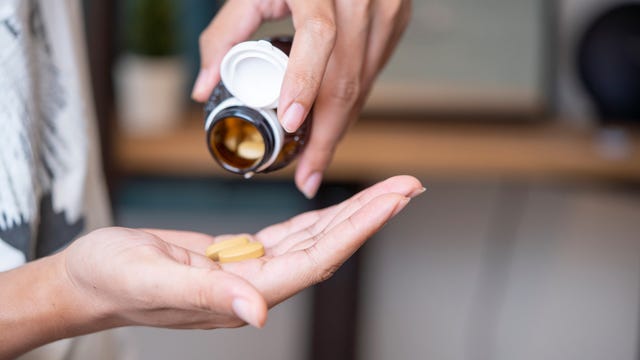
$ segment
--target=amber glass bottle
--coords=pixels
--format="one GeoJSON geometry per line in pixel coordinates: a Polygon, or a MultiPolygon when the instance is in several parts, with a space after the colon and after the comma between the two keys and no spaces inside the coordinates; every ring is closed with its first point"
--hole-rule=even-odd
{"type": "Polygon", "coordinates": [[[226,55],[221,64],[221,82],[217,85],[205,107],[205,125],[207,145],[214,159],[226,170],[249,177],[257,173],[265,173],[279,169],[292,162],[303,149],[309,137],[311,119],[307,118],[301,127],[295,133],[287,133],[278,122],[276,111],[291,44],[291,37],[282,37],[265,40],[243,42],[233,47],[226,55]]]}

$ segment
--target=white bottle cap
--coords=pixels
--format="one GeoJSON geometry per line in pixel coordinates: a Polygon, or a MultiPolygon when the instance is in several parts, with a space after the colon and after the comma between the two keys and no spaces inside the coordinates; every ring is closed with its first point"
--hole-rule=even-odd
{"type": "Polygon", "coordinates": [[[248,41],[236,45],[226,54],[221,63],[221,80],[232,95],[250,107],[257,108],[277,108],[281,88],[288,61],[286,54],[266,41],[259,41],[248,41]]]}

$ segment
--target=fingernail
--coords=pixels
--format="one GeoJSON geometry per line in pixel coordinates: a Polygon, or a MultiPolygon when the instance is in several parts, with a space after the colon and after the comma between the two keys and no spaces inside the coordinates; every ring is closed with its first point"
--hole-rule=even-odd
{"type": "Polygon", "coordinates": [[[322,180],[322,174],[319,172],[313,172],[307,179],[302,188],[302,192],[308,199],[312,199],[316,194],[318,190],[322,180]]]}
{"type": "Polygon", "coordinates": [[[204,87],[206,86],[206,82],[209,76],[209,69],[205,68],[201,68],[199,72],[194,85],[191,95],[191,97],[195,99],[196,97],[204,91],[204,87]]]}
{"type": "Polygon", "coordinates": [[[424,193],[427,189],[425,187],[421,187],[423,188],[415,190],[413,192],[409,194],[410,199],[411,198],[414,198],[424,193]]]}
{"type": "Polygon", "coordinates": [[[299,103],[293,102],[286,111],[282,118],[281,122],[283,127],[287,132],[291,133],[297,130],[303,121],[303,118],[305,110],[303,106],[299,103]]]}
{"type": "Polygon", "coordinates": [[[393,212],[391,217],[395,217],[401,210],[403,210],[406,205],[410,202],[411,198],[409,197],[405,197],[404,199],[399,202],[393,212]]]}
{"type": "Polygon", "coordinates": [[[237,317],[249,324],[257,328],[260,327],[250,303],[246,300],[242,298],[235,298],[232,302],[232,308],[237,317]]]}

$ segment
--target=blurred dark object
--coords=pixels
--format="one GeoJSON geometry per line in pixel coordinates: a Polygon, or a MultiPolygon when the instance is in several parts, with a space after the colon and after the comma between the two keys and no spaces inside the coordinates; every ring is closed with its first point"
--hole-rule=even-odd
{"type": "Polygon", "coordinates": [[[112,128],[109,124],[113,116],[114,109],[113,102],[113,88],[111,78],[111,72],[115,55],[115,41],[112,29],[114,29],[116,8],[112,1],[106,0],[83,0],[83,7],[87,49],[95,108],[100,137],[102,159],[104,171],[108,188],[111,196],[113,190],[116,170],[111,156],[112,128]]]}
{"type": "Polygon", "coordinates": [[[178,25],[180,18],[179,10],[180,6],[179,2],[175,0],[129,0],[122,3],[124,14],[124,28],[122,34],[125,51],[138,55],[157,56],[175,55],[179,52],[181,36],[177,33],[180,29],[178,25]]]}
{"type": "MultiPolygon", "coordinates": [[[[359,296],[360,292],[361,262],[366,245],[342,265],[331,278],[324,282],[317,284],[313,289],[311,344],[309,356],[309,360],[351,360],[358,359],[357,349],[358,333],[358,309],[364,300],[359,296]]],[[[343,201],[357,193],[365,187],[363,184],[344,182],[346,183],[328,183],[321,186],[314,201],[314,208],[319,209],[324,208],[343,201]]]]}
{"type": "Polygon", "coordinates": [[[607,10],[595,19],[587,29],[579,44],[578,53],[578,67],[579,75],[588,93],[591,97],[601,120],[606,123],[615,122],[640,122],[640,3],[619,5],[607,10]]]}

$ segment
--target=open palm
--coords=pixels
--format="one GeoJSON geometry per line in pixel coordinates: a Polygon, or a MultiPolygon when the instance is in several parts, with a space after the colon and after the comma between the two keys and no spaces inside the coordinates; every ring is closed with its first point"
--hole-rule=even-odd
{"type": "Polygon", "coordinates": [[[264,244],[265,253],[264,257],[233,263],[217,264],[204,256],[206,246],[233,235],[210,236],[202,233],[169,230],[147,229],[104,228],[80,238],[62,253],[65,259],[66,275],[70,278],[73,290],[100,312],[101,317],[116,317],[113,327],[132,324],[180,328],[210,328],[239,326],[246,322],[261,327],[266,320],[267,309],[312,285],[328,278],[373,234],[406,205],[410,198],[422,192],[423,188],[418,180],[409,176],[398,176],[379,183],[341,203],[325,209],[304,213],[284,222],[270,226],[249,237],[264,244]]]}
{"type": "MultiPolygon", "coordinates": [[[[254,285],[262,293],[270,307],[282,301],[309,286],[327,279],[372,235],[407,204],[409,199],[422,191],[422,185],[415,178],[407,176],[398,176],[377,184],[341,203],[324,209],[304,213],[281,223],[270,226],[252,236],[253,240],[263,243],[266,255],[261,258],[219,265],[222,270],[241,276],[254,285]]],[[[205,248],[213,242],[221,241],[233,235],[224,235],[209,239],[201,237],[185,241],[180,235],[177,245],[185,247],[194,252],[203,253],[205,248]]],[[[176,238],[174,231],[150,230],[169,242],[176,238]]]]}

